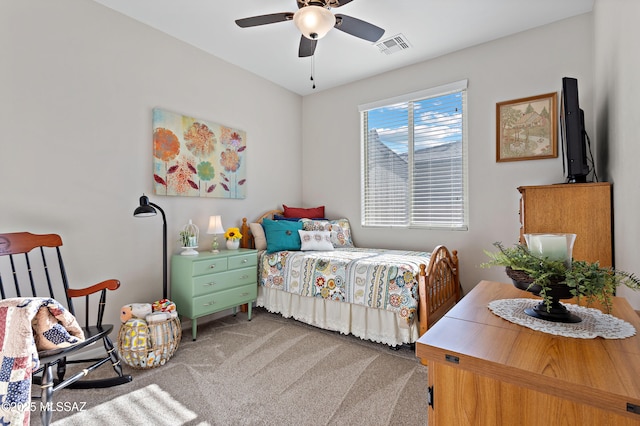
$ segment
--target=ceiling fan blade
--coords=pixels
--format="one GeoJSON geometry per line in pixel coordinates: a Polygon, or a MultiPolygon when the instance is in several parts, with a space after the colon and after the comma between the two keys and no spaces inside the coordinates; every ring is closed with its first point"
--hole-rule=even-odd
{"type": "Polygon", "coordinates": [[[301,36],[299,48],[299,57],[306,57],[313,56],[317,44],[317,40],[312,40],[305,37],[301,36]]]}
{"type": "Polygon", "coordinates": [[[292,20],[294,14],[289,12],[282,13],[278,13],[272,14],[262,15],[240,19],[235,21],[238,26],[244,28],[257,26],[292,20]]]}
{"type": "Polygon", "coordinates": [[[335,14],[336,20],[335,28],[359,38],[374,42],[378,41],[382,36],[384,34],[385,30],[381,28],[362,20],[345,15],[339,14],[335,14]]]}

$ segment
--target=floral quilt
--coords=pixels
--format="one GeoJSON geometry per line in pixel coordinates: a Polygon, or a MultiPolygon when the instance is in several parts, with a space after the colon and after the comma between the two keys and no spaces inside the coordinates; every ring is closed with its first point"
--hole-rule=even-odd
{"type": "Polygon", "coordinates": [[[425,252],[356,248],[341,248],[331,251],[281,251],[273,253],[262,252],[260,256],[260,285],[300,295],[356,304],[374,308],[394,311],[411,325],[416,313],[418,302],[417,274],[420,264],[428,264],[431,254],[425,252]]]}

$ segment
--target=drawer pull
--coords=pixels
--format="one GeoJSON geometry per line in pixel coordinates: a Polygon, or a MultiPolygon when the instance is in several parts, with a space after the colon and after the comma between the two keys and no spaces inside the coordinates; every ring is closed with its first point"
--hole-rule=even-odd
{"type": "Polygon", "coordinates": [[[211,306],[215,304],[215,301],[210,301],[212,302],[203,303],[203,306],[211,306]]]}
{"type": "Polygon", "coordinates": [[[242,296],[247,296],[250,294],[247,292],[245,292],[240,295],[242,296]]]}
{"type": "Polygon", "coordinates": [[[215,269],[215,266],[217,265],[213,264],[208,267],[211,269],[215,269]]]}
{"type": "Polygon", "coordinates": [[[249,276],[245,274],[246,275],[244,275],[240,278],[245,279],[249,277],[249,276]]]}
{"type": "Polygon", "coordinates": [[[242,263],[247,263],[248,261],[248,259],[244,259],[243,258],[242,263]]]}
{"type": "Polygon", "coordinates": [[[211,286],[215,285],[215,282],[208,282],[210,283],[205,283],[204,286],[211,286]]]}

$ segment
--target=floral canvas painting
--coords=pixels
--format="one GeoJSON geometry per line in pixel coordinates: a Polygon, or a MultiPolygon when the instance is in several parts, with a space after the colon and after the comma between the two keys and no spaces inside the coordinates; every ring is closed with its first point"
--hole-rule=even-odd
{"type": "Polygon", "coordinates": [[[205,197],[216,198],[246,198],[246,135],[244,131],[227,127],[214,123],[155,108],[153,112],[153,145],[154,161],[153,165],[154,193],[158,195],[205,197]]]}

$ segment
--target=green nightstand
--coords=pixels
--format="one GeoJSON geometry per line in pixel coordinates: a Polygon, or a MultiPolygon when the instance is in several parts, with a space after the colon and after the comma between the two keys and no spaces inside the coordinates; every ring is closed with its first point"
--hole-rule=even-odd
{"type": "Polygon", "coordinates": [[[238,306],[248,303],[248,319],[251,320],[251,311],[252,303],[257,297],[257,251],[252,249],[240,249],[236,250],[222,250],[218,253],[204,252],[199,252],[197,256],[172,255],[171,264],[171,298],[175,303],[179,314],[192,320],[192,338],[196,341],[197,329],[197,318],[231,308],[235,314],[238,306]]]}

